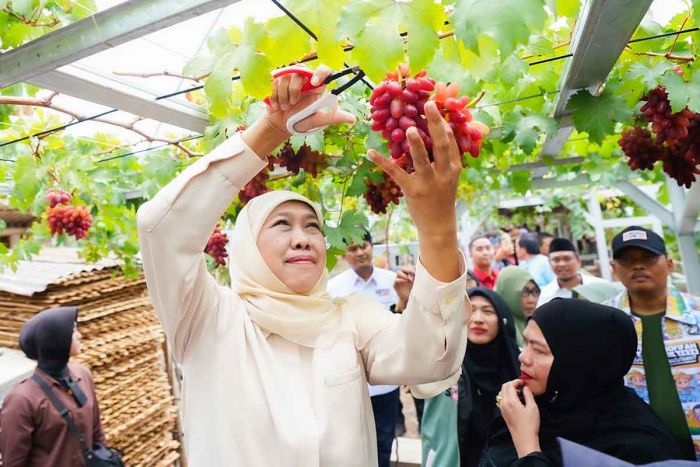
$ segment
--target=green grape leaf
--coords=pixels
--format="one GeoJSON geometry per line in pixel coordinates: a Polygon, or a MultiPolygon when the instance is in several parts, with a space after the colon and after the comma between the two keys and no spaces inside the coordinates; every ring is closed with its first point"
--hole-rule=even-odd
{"type": "Polygon", "coordinates": [[[377,82],[383,79],[387,70],[393,70],[402,62],[404,57],[403,42],[397,31],[396,25],[386,24],[380,17],[374,17],[368,22],[367,26],[356,38],[352,52],[353,59],[365,72],[370,79],[377,82]]]}
{"type": "Polygon", "coordinates": [[[497,76],[504,85],[509,86],[515,85],[521,77],[527,75],[529,68],[526,62],[522,60],[515,55],[512,55],[505,59],[501,66],[499,67],[497,76]]]}
{"type": "Polygon", "coordinates": [[[526,153],[531,154],[543,133],[551,137],[557,130],[557,124],[554,119],[541,115],[533,114],[520,119],[516,127],[514,140],[526,153]]]}
{"type": "Polygon", "coordinates": [[[19,14],[24,17],[29,18],[33,16],[34,8],[34,0],[11,0],[11,9],[19,14]]]}
{"type": "Polygon", "coordinates": [[[336,34],[336,39],[341,40],[347,38],[354,38],[366,28],[368,19],[374,17],[382,11],[387,5],[385,0],[362,0],[360,1],[353,1],[346,4],[340,14],[336,34]]]}
{"type": "Polygon", "coordinates": [[[462,0],[457,3],[449,21],[454,25],[456,35],[464,44],[467,48],[478,54],[479,49],[478,37],[483,36],[488,36],[497,44],[503,58],[511,54],[519,44],[526,44],[532,32],[541,30],[544,26],[546,15],[543,0],[462,0]]]}
{"type": "Polygon", "coordinates": [[[231,102],[231,82],[232,72],[238,59],[235,49],[218,58],[211,74],[206,80],[204,87],[204,91],[209,101],[209,112],[216,118],[222,118],[228,113],[231,102]]]}
{"type": "Polygon", "coordinates": [[[21,210],[27,211],[32,204],[41,187],[42,179],[41,172],[44,170],[39,170],[37,159],[32,155],[25,154],[18,156],[14,165],[14,172],[13,176],[14,184],[14,195],[13,200],[16,207],[21,210]]]}
{"type": "Polygon", "coordinates": [[[259,51],[264,53],[273,64],[277,66],[282,65],[298,60],[309,52],[310,36],[287,16],[279,16],[281,17],[271,18],[266,24],[266,30],[269,31],[269,40],[265,47],[259,51]]]}
{"type": "Polygon", "coordinates": [[[338,262],[338,257],[345,253],[345,249],[336,247],[329,247],[326,253],[326,269],[331,272],[336,266],[338,262]]]}
{"type": "Polygon", "coordinates": [[[196,77],[207,74],[211,73],[214,68],[215,62],[214,57],[207,55],[200,55],[195,57],[184,66],[183,71],[183,75],[191,77],[196,77]]]}
{"type": "Polygon", "coordinates": [[[700,0],[692,0],[692,17],[694,22],[696,26],[700,26],[700,0]]]}
{"type": "Polygon", "coordinates": [[[284,2],[287,9],[300,19],[318,38],[317,50],[319,61],[334,69],[339,69],[343,67],[344,53],[340,43],[336,39],[337,26],[342,9],[349,0],[288,0],[284,2]]]}
{"type": "Polygon", "coordinates": [[[586,90],[582,90],[571,97],[567,104],[567,109],[573,112],[573,121],[578,131],[588,133],[590,140],[597,143],[601,143],[606,135],[613,133],[616,122],[627,122],[633,114],[622,97],[616,96],[606,89],[600,96],[593,96],[586,90]]]}
{"type": "Polygon", "coordinates": [[[682,77],[674,72],[670,72],[664,75],[661,81],[667,91],[672,111],[675,113],[682,111],[687,106],[692,112],[700,112],[700,69],[696,69],[689,82],[685,82],[682,77]]]}
{"type": "Polygon", "coordinates": [[[439,48],[439,40],[438,32],[442,27],[445,19],[442,5],[431,0],[414,0],[409,4],[395,3],[394,8],[404,14],[401,23],[406,27],[407,35],[407,49],[410,66],[414,73],[426,67],[439,48]]]}
{"type": "Polygon", "coordinates": [[[578,15],[580,8],[581,0],[555,0],[556,4],[556,14],[559,16],[565,16],[571,19],[575,19],[578,15]]]}
{"type": "Polygon", "coordinates": [[[655,88],[658,84],[661,77],[668,69],[668,64],[665,62],[659,62],[651,67],[642,62],[635,62],[630,67],[625,77],[632,80],[639,79],[645,86],[649,90],[655,88]]]}
{"type": "Polygon", "coordinates": [[[241,44],[236,50],[234,60],[241,76],[241,83],[249,95],[259,99],[263,99],[271,94],[271,83],[270,76],[273,66],[265,55],[258,52],[258,49],[264,48],[266,44],[270,39],[262,23],[257,23],[250,17],[245,24],[241,44]]]}
{"type": "Polygon", "coordinates": [[[510,172],[510,182],[511,186],[516,193],[521,194],[525,194],[531,188],[532,184],[531,172],[527,170],[519,170],[510,172]]]}

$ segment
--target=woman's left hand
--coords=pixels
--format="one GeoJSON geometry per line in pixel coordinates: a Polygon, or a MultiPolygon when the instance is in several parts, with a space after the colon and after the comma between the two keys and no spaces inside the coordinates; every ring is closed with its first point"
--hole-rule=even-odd
{"type": "Polygon", "coordinates": [[[457,246],[455,202],[459,177],[462,170],[461,155],[453,133],[448,123],[443,119],[434,102],[430,101],[425,104],[425,114],[432,143],[432,153],[434,161],[430,162],[426,148],[416,128],[411,126],[406,132],[415,171],[411,175],[373,149],[369,151],[369,157],[401,187],[409,212],[418,232],[421,261],[431,275],[440,281],[451,282],[460,276],[457,246]]]}
{"type": "Polygon", "coordinates": [[[502,415],[508,427],[519,457],[523,457],[533,452],[540,451],[539,439],[540,419],[539,410],[532,393],[522,380],[518,379],[503,384],[500,394],[501,400],[499,406],[502,415]],[[522,392],[525,403],[523,404],[518,395],[518,388],[522,388],[522,392]]]}

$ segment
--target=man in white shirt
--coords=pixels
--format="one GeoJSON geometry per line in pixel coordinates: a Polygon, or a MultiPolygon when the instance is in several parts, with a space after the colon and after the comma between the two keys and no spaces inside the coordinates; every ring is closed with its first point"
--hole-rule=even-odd
{"type": "Polygon", "coordinates": [[[581,259],[573,243],[569,240],[565,238],[556,238],[550,243],[549,250],[549,261],[556,278],[543,287],[537,304],[537,308],[555,298],[572,298],[573,294],[573,289],[579,285],[597,282],[608,282],[604,280],[591,275],[582,273],[581,268],[581,259]]]}
{"type": "MultiPolygon", "coordinates": [[[[357,292],[367,296],[376,298],[386,309],[386,313],[391,313],[390,308],[397,304],[398,296],[394,289],[396,274],[392,271],[376,267],[372,264],[373,252],[370,232],[366,232],[363,244],[355,244],[349,245],[343,257],[350,267],[345,271],[329,280],[327,290],[332,297],[341,297],[357,292]]],[[[373,409],[377,433],[378,461],[378,467],[389,467],[391,450],[399,408],[399,388],[395,385],[380,385],[376,386],[368,385],[373,409]]]]}

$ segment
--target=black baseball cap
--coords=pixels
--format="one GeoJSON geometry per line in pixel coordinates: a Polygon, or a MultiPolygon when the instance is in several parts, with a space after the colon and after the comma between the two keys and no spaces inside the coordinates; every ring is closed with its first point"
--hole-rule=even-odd
{"type": "Polygon", "coordinates": [[[667,252],[664,240],[656,233],[648,229],[637,226],[631,226],[620,232],[613,238],[612,243],[613,258],[617,258],[622,250],[629,247],[638,247],[660,256],[667,255],[667,252]]]}

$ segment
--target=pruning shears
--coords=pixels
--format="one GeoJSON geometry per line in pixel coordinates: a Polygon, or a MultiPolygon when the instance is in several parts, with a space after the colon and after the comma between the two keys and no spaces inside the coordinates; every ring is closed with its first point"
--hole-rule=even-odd
{"type": "MultiPolygon", "coordinates": [[[[301,74],[305,79],[301,92],[309,92],[326,85],[335,80],[343,76],[353,73],[356,75],[341,86],[325,94],[313,103],[295,114],[289,117],[287,121],[287,131],[292,134],[301,135],[308,135],[325,129],[328,125],[315,128],[305,132],[297,131],[294,127],[298,122],[306,118],[320,110],[325,110],[334,111],[338,109],[338,95],[353,85],[364,77],[365,73],[356,66],[348,68],[337,73],[332,74],[325,78],[323,82],[318,85],[311,85],[311,79],[314,73],[305,67],[295,66],[291,66],[275,70],[272,75],[273,79],[289,74],[301,74]]],[[[264,100],[268,105],[270,104],[269,97],[264,100]]]]}

